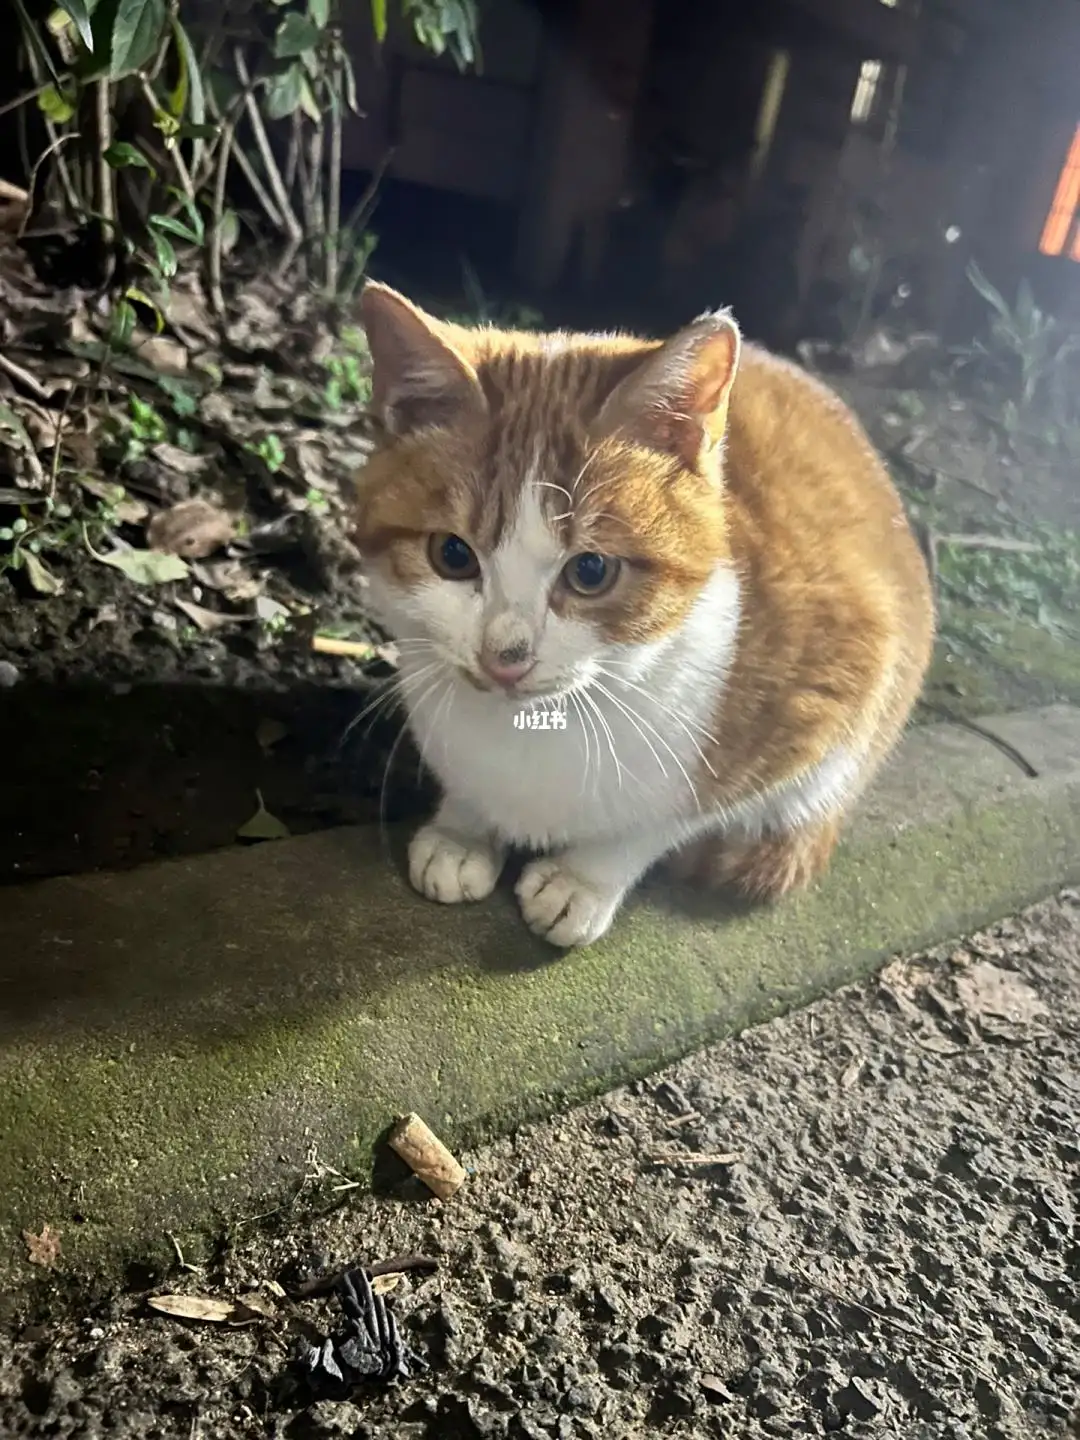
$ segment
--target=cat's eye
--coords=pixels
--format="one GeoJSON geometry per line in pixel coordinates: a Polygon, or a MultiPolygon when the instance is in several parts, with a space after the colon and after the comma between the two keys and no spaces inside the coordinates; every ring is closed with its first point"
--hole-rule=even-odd
{"type": "Polygon", "coordinates": [[[592,597],[605,593],[614,584],[619,572],[619,560],[593,552],[584,552],[573,557],[564,567],[563,576],[568,587],[580,595],[592,597]]]}
{"type": "Polygon", "coordinates": [[[472,580],[481,573],[477,556],[469,544],[459,536],[453,534],[437,533],[429,538],[428,551],[430,562],[437,573],[444,578],[454,580],[472,580]]]}

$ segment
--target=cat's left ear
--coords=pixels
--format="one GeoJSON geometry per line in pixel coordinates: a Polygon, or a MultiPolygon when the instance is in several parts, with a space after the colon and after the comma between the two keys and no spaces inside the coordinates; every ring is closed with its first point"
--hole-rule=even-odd
{"type": "Polygon", "coordinates": [[[651,354],[617,385],[602,408],[596,427],[601,434],[622,434],[635,443],[675,455],[690,469],[699,469],[706,455],[723,439],[731,390],[737,371],[741,349],[741,336],[735,320],[725,311],[700,317],[651,354]]]}

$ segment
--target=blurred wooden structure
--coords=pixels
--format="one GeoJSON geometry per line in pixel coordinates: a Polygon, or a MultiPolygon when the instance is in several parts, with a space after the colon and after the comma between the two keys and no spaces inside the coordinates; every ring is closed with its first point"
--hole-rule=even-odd
{"type": "MultiPolygon", "coordinates": [[[[1080,87],[1074,61],[1080,50],[1080,4],[1075,0],[775,0],[733,0],[727,4],[682,0],[499,0],[484,7],[483,73],[464,75],[424,54],[400,28],[376,54],[363,7],[350,7],[356,29],[349,37],[366,117],[349,122],[345,164],[361,172],[387,166],[392,177],[503,203],[514,211],[518,238],[512,263],[520,284],[537,297],[560,290],[593,296],[631,292],[684,311],[743,294],[745,304],[781,313],[781,326],[798,331],[819,298],[859,284],[883,293],[903,273],[921,324],[944,325],[968,297],[965,265],[972,254],[1007,292],[1023,268],[1037,265],[1038,242],[1066,152],[1080,122],[1080,87]]],[[[1080,277],[1057,263],[1042,268],[1058,287],[1080,277]]],[[[873,295],[857,317],[864,323],[873,312],[873,295]]]]}

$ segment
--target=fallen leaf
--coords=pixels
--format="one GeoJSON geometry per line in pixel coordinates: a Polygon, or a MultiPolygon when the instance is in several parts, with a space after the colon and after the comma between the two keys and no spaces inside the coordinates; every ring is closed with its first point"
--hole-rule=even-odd
{"type": "Polygon", "coordinates": [[[380,1295],[390,1293],[400,1285],[402,1278],[400,1272],[375,1276],[371,1282],[373,1292],[380,1295]]]}
{"type": "Polygon", "coordinates": [[[79,475],[79,483],[82,488],[108,505],[120,522],[128,524],[138,524],[145,520],[149,512],[149,507],[145,502],[129,495],[123,486],[87,475],[79,475]]]}
{"type": "Polygon", "coordinates": [[[176,599],[173,604],[182,612],[202,631],[209,632],[241,622],[245,617],[230,615],[208,609],[188,600],[176,599]]]}
{"type": "Polygon", "coordinates": [[[237,1318],[252,1319],[257,1318],[276,1319],[278,1315],[278,1310],[271,1300],[257,1292],[251,1292],[235,1302],[234,1309],[237,1313],[237,1318]]]}
{"type": "Polygon", "coordinates": [[[192,569],[197,581],[223,594],[233,603],[243,603],[257,598],[262,592],[263,582],[237,561],[226,560],[203,564],[193,564],[192,569]]]}
{"type": "Polygon", "coordinates": [[[21,552],[22,567],[33,589],[39,594],[49,596],[61,594],[64,588],[63,581],[49,570],[36,554],[25,549],[21,552]]]}
{"type": "Polygon", "coordinates": [[[187,349],[182,343],[164,335],[154,335],[134,345],[135,352],[142,361],[156,372],[168,375],[181,375],[187,373],[189,366],[189,355],[187,349]]]}
{"type": "Polygon", "coordinates": [[[848,1090],[854,1087],[858,1082],[865,1066],[865,1058],[859,1054],[851,1060],[840,1077],[840,1087],[844,1090],[848,1090]]]}
{"type": "Polygon", "coordinates": [[[285,605],[265,595],[259,595],[255,601],[255,612],[257,618],[265,623],[278,621],[288,617],[291,613],[285,605]]]}
{"type": "Polygon", "coordinates": [[[264,841],[289,838],[291,832],[283,822],[266,810],[261,792],[256,790],[258,807],[255,813],[236,833],[238,838],[264,841]]]}
{"type": "Polygon", "coordinates": [[[1048,1015],[1047,1007],[1032,986],[1014,971],[1003,969],[988,961],[979,960],[973,963],[954,977],[954,985],[959,1000],[970,1013],[977,1016],[991,1016],[1004,1019],[1016,1024],[1024,1024],[1048,1015]]]}
{"type": "Polygon", "coordinates": [[[270,718],[263,718],[258,723],[256,729],[256,740],[260,748],[265,754],[269,754],[275,746],[289,734],[288,727],[278,720],[270,718]]]}
{"type": "Polygon", "coordinates": [[[253,1295],[237,1301],[198,1295],[166,1294],[149,1297],[147,1303],[155,1311],[176,1318],[216,1324],[245,1325],[264,1318],[276,1318],[276,1310],[266,1301],[259,1302],[259,1297],[253,1295]]]}
{"type": "Polygon", "coordinates": [[[147,539],[152,549],[192,559],[202,559],[220,549],[235,537],[236,523],[228,513],[204,500],[193,499],[181,502],[154,516],[147,529],[147,539]]]}
{"type": "Polygon", "coordinates": [[[55,1266],[61,1255],[61,1232],[55,1230],[46,1222],[39,1235],[25,1229],[22,1233],[22,1237],[27,1247],[27,1258],[30,1264],[51,1268],[55,1266]]]}
{"type": "Polygon", "coordinates": [[[154,585],[187,578],[190,572],[186,563],[177,556],[153,550],[116,550],[108,554],[96,556],[100,561],[121,571],[137,585],[154,585]]]}
{"type": "Polygon", "coordinates": [[[169,443],[163,442],[153,446],[150,453],[154,459],[176,473],[191,477],[200,475],[207,468],[208,456],[196,454],[169,443]]]}

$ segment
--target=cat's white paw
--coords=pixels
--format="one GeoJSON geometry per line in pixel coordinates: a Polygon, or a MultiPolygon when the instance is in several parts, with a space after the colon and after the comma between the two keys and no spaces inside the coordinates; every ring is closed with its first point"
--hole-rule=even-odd
{"type": "Polygon", "coordinates": [[[497,884],[503,865],[503,853],[482,843],[466,844],[433,825],[425,825],[414,836],[409,847],[409,876],[411,885],[429,899],[446,904],[480,900],[491,894],[497,884]]]}
{"type": "Polygon", "coordinates": [[[530,930],[559,947],[575,947],[593,943],[608,930],[618,909],[622,894],[595,888],[561,865],[557,859],[541,858],[530,863],[521,874],[516,890],[522,914],[530,930]]]}

